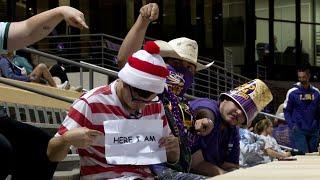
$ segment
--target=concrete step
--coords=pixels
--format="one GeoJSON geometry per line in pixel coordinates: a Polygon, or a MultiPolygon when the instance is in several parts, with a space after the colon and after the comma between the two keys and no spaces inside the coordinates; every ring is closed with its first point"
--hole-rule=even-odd
{"type": "Polygon", "coordinates": [[[54,176],[52,180],[79,180],[80,178],[80,170],[81,169],[77,168],[75,169],[74,169],[70,171],[56,171],[54,174],[54,176]]]}
{"type": "Polygon", "coordinates": [[[80,159],[78,154],[68,154],[66,158],[61,162],[58,165],[55,173],[54,174],[53,180],[79,180],[80,178],[80,159]]]}

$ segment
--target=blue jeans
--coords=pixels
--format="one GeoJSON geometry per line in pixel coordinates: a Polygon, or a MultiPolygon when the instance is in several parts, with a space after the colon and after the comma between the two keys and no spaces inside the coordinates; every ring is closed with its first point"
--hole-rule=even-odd
{"type": "Polygon", "coordinates": [[[318,151],[317,147],[318,147],[319,134],[319,130],[307,131],[301,130],[296,127],[294,127],[292,133],[295,146],[297,149],[305,153],[317,152],[318,151]]]}

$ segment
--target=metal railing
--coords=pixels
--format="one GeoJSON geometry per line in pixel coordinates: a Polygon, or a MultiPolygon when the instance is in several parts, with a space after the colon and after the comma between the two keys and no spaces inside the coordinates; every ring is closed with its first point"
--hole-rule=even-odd
{"type": "Polygon", "coordinates": [[[79,69],[80,67],[80,83],[82,87],[83,85],[83,69],[88,69],[89,71],[89,89],[92,89],[93,87],[94,77],[93,72],[96,72],[107,75],[117,76],[117,71],[112,70],[96,66],[89,63],[79,62],[81,63],[74,61],[70,60],[63,57],[61,57],[47,53],[39,51],[34,49],[29,48],[25,48],[21,50],[23,51],[34,54],[44,57],[54,60],[64,63],[68,65],[72,65],[78,68],[79,69]]]}
{"type": "MultiPolygon", "coordinates": [[[[43,128],[50,128],[52,129],[57,128],[64,118],[65,116],[65,112],[55,110],[51,108],[39,107],[34,107],[18,104],[9,105],[5,102],[0,102],[0,105],[4,105],[7,109],[7,113],[11,115],[13,119],[34,125],[35,126],[43,128]],[[13,114],[9,110],[13,108],[13,114]],[[31,111],[34,117],[31,118],[31,111]]],[[[90,89],[92,89],[93,85],[93,72],[96,72],[110,76],[115,77],[117,76],[117,72],[115,71],[100,67],[87,63],[75,62],[62,57],[60,57],[50,54],[33,49],[29,48],[23,48],[22,51],[38,55],[44,57],[71,65],[75,66],[81,69],[89,69],[90,89]]],[[[32,92],[52,98],[67,102],[68,103],[73,103],[75,99],[70,98],[39,90],[35,88],[32,88],[28,86],[13,82],[4,78],[0,78],[0,83],[18,88],[32,92]]]]}
{"type": "MultiPolygon", "coordinates": [[[[209,79],[209,85],[214,85],[217,87],[216,92],[219,93],[213,96],[217,99],[219,94],[235,87],[245,82],[251,80],[247,78],[236,74],[232,72],[227,72],[226,69],[218,66],[214,66],[214,68],[209,68],[206,70],[207,72],[198,73],[198,76],[204,75],[208,75],[209,79]],[[222,80],[223,85],[220,85],[221,81],[220,76],[226,78],[230,78],[222,80]],[[210,75],[214,75],[218,77],[210,77],[210,75]]],[[[90,64],[83,62],[78,63],[67,59],[33,49],[28,48],[24,48],[23,51],[39,55],[48,58],[76,66],[80,68],[84,68],[88,69],[92,72],[97,72],[113,77],[117,77],[117,72],[112,70],[100,67],[90,64]]],[[[43,92],[33,88],[29,88],[28,86],[16,84],[6,80],[0,78],[0,83],[1,83],[19,88],[43,95],[63,101],[71,103],[75,100],[60,96],[46,92],[43,92]]],[[[204,87],[200,84],[195,83],[193,88],[190,90],[193,94],[191,95],[187,95],[188,98],[194,99],[200,97],[195,94],[200,93],[204,94],[204,92],[196,90],[197,86],[204,87]]],[[[270,117],[284,120],[284,118],[280,117],[264,112],[260,112],[260,114],[270,117]]],[[[209,87],[207,97],[210,98],[212,94],[210,94],[210,89],[209,87]]],[[[92,77],[91,77],[93,82],[93,75],[92,77]]],[[[197,77],[195,79],[197,82],[197,77]]],[[[199,81],[202,79],[198,79],[199,81]]]]}
{"type": "MultiPolygon", "coordinates": [[[[75,62],[90,63],[110,70],[117,71],[119,70],[117,66],[117,54],[123,39],[105,34],[82,34],[80,35],[54,36],[48,37],[36,44],[39,50],[71,60],[75,62]]],[[[249,81],[249,79],[217,65],[218,61],[211,67],[196,73],[193,86],[188,92],[190,94],[194,96],[216,99],[220,93],[227,91],[245,82],[249,81]]],[[[199,62],[205,64],[212,61],[212,59],[199,56],[199,62]]],[[[65,68],[69,71],[78,71],[80,70],[72,65],[69,65],[65,68]]],[[[231,58],[232,52],[229,52],[228,58],[231,58]]]]}
{"type": "Polygon", "coordinates": [[[267,117],[276,119],[283,120],[285,121],[286,120],[282,117],[278,116],[268,113],[264,112],[260,112],[261,115],[267,116],[267,117]]]}
{"type": "MultiPolygon", "coordinates": [[[[217,99],[220,94],[236,87],[242,84],[251,80],[251,79],[245,77],[235,73],[227,71],[226,69],[219,66],[213,65],[212,67],[202,71],[198,72],[195,77],[195,82],[192,88],[187,91],[188,95],[185,97],[192,99],[200,97],[206,97],[213,99],[217,99]],[[203,77],[207,77],[208,81],[203,80],[203,77]],[[209,88],[205,86],[207,82],[208,86],[209,84],[209,88]],[[207,88],[207,92],[205,92],[204,88],[207,88]],[[197,90],[198,88],[203,90],[197,90]],[[198,94],[202,95],[204,96],[200,96],[198,94]]],[[[29,48],[24,48],[23,51],[29,52],[35,54],[56,60],[62,62],[80,67],[81,73],[83,68],[89,69],[89,76],[91,87],[93,86],[93,72],[97,72],[113,77],[117,77],[117,71],[112,70],[85,62],[80,61],[80,63],[69,60],[65,58],[60,57],[29,48]]],[[[280,117],[264,112],[260,112],[260,114],[270,117],[284,120],[284,118],[280,117]]],[[[201,63],[205,63],[207,62],[200,59],[199,62],[201,63]]],[[[82,79],[82,73],[80,74],[80,79],[82,79]]],[[[120,40],[119,38],[115,40],[120,40]]]]}
{"type": "Polygon", "coordinates": [[[229,72],[233,72],[233,53],[231,49],[229,48],[224,48],[224,68],[226,68],[229,72]]]}
{"type": "Polygon", "coordinates": [[[60,96],[50,93],[33,88],[31,88],[28,86],[19,84],[8,80],[4,78],[0,78],[0,83],[15,87],[21,89],[25,90],[39,94],[56,99],[70,103],[73,103],[74,99],[71,99],[66,97],[60,96]]]}
{"type": "MultiPolygon", "coordinates": [[[[66,111],[64,109],[60,109],[44,107],[28,105],[12,103],[2,102],[0,100],[0,106],[6,107],[7,113],[13,120],[15,120],[33,125],[39,127],[49,129],[57,129],[60,125],[64,119],[66,115],[66,111]]],[[[56,97],[53,98],[61,100],[60,99],[56,97]]]]}
{"type": "Polygon", "coordinates": [[[256,67],[257,77],[258,79],[265,80],[267,79],[267,67],[262,65],[259,65],[259,63],[256,67]]]}
{"type": "MultiPolygon", "coordinates": [[[[97,65],[101,67],[105,67],[112,70],[118,70],[116,63],[116,56],[121,44],[123,39],[108,35],[104,34],[82,34],[80,35],[73,35],[53,36],[49,36],[36,44],[38,50],[69,59],[76,62],[85,61],[89,63],[97,65]]],[[[72,71],[72,66],[66,66],[67,70],[72,71]]]]}

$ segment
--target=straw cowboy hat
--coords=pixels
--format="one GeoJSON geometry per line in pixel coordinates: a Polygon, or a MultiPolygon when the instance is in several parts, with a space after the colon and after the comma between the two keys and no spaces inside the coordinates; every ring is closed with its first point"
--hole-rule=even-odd
{"type": "Polygon", "coordinates": [[[195,65],[196,66],[196,70],[199,71],[207,68],[211,66],[214,62],[214,61],[206,65],[201,64],[197,62],[198,58],[198,46],[196,41],[183,37],[175,39],[174,39],[168,42],[167,42],[160,40],[156,40],[155,42],[160,48],[160,55],[163,57],[169,57],[178,59],[183,60],[190,63],[195,65]]]}

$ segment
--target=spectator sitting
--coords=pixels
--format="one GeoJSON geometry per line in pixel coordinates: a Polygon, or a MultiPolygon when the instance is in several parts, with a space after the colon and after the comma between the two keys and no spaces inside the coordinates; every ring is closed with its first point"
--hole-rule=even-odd
{"type": "Polygon", "coordinates": [[[68,78],[67,74],[64,67],[63,67],[62,63],[58,62],[58,63],[54,65],[49,68],[49,72],[50,72],[54,80],[57,85],[67,83],[67,85],[65,89],[68,89],[80,92],[84,89],[82,88],[84,87],[80,86],[75,87],[70,85],[69,82],[70,82],[68,78]]]}
{"type": "MultiPolygon", "coordinates": [[[[69,90],[74,90],[80,92],[82,91],[82,87],[80,86],[76,87],[70,86],[68,78],[64,68],[63,67],[63,66],[58,63],[50,67],[49,71],[52,76],[53,79],[58,87],[62,86],[64,87],[63,89],[69,90]]],[[[15,51],[13,52],[12,63],[21,68],[24,68],[26,71],[28,76],[33,70],[33,65],[29,63],[29,61],[24,57],[16,54],[15,51]]],[[[40,78],[40,83],[45,84],[48,82],[42,78],[40,78]]]]}
{"type": "Polygon", "coordinates": [[[14,50],[13,52],[12,59],[12,63],[21,68],[25,68],[26,71],[28,75],[32,73],[31,72],[33,71],[33,65],[29,63],[27,59],[24,57],[19,55],[18,56],[14,50]]]}
{"type": "Polygon", "coordinates": [[[65,69],[62,65],[62,64],[58,62],[59,63],[55,64],[49,68],[49,72],[51,73],[52,77],[56,77],[60,79],[61,83],[63,83],[67,81],[69,81],[69,80],[65,71],[65,69]]]}
{"type": "MultiPolygon", "coordinates": [[[[247,128],[246,126],[240,126],[239,130],[240,140],[240,150],[239,165],[244,168],[247,167],[251,167],[260,164],[266,163],[271,161],[270,157],[264,155],[265,143],[264,139],[262,138],[258,135],[250,131],[251,128],[247,128]]],[[[250,126],[252,127],[253,126],[254,128],[254,125],[250,126]]]]}
{"type": "Polygon", "coordinates": [[[28,82],[32,82],[39,83],[41,82],[41,78],[43,78],[47,81],[49,85],[53,87],[57,87],[61,89],[65,89],[66,84],[62,84],[58,86],[56,84],[52,78],[52,77],[46,65],[42,63],[36,66],[34,70],[28,75],[26,69],[24,68],[20,68],[12,63],[13,52],[12,51],[2,55],[0,57],[0,67],[2,74],[2,76],[7,78],[28,82]]]}
{"type": "Polygon", "coordinates": [[[266,143],[265,145],[265,149],[266,155],[270,157],[271,159],[272,160],[276,158],[277,159],[282,159],[291,156],[291,154],[290,152],[286,152],[282,150],[276,140],[272,137],[273,125],[271,121],[267,119],[264,119],[260,121],[255,125],[254,130],[255,133],[261,135],[261,139],[262,137],[266,143]]]}

